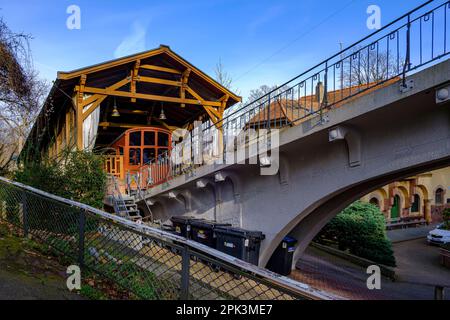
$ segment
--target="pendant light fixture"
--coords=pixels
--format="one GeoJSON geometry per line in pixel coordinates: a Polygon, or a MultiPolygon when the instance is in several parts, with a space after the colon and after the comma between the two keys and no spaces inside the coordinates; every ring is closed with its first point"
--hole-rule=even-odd
{"type": "Polygon", "coordinates": [[[117,107],[116,102],[116,98],[114,98],[114,102],[113,109],[111,116],[114,117],[120,117],[120,114],[117,107]]]}
{"type": "Polygon", "coordinates": [[[165,114],[164,111],[163,107],[163,103],[161,103],[161,112],[159,118],[161,120],[165,120],[167,119],[165,114]]]}

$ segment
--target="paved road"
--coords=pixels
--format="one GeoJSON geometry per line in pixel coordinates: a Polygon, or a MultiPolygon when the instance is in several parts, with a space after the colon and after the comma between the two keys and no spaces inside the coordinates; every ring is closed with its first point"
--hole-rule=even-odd
{"type": "MultiPolygon", "coordinates": [[[[297,270],[293,271],[292,277],[319,289],[323,289],[350,299],[434,299],[434,285],[439,284],[450,285],[450,270],[440,265],[438,256],[439,248],[427,245],[424,238],[396,243],[393,246],[398,266],[396,270],[399,277],[398,281],[394,282],[382,276],[381,285],[381,290],[368,290],[366,284],[367,275],[364,269],[345,260],[334,256],[315,248],[309,247],[302,258],[297,263],[297,270]]],[[[450,286],[446,293],[446,299],[450,299],[450,286]]]]}
{"type": "Polygon", "coordinates": [[[391,241],[393,243],[402,242],[402,241],[418,239],[419,238],[425,238],[430,230],[434,229],[436,227],[437,223],[417,227],[413,227],[404,229],[400,229],[388,230],[387,232],[387,236],[391,241]]]}

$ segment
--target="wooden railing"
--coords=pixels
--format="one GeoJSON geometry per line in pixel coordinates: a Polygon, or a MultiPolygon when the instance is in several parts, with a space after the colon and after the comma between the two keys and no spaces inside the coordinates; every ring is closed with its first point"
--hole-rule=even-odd
{"type": "Polygon", "coordinates": [[[114,176],[120,179],[123,179],[124,177],[123,156],[117,155],[108,155],[105,157],[104,168],[105,172],[114,176]]]}

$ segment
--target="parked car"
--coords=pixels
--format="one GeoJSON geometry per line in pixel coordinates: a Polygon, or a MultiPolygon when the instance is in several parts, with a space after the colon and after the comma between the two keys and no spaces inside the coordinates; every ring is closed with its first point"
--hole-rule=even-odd
{"type": "Polygon", "coordinates": [[[427,236],[427,240],[429,244],[443,244],[450,243],[450,229],[443,223],[441,224],[440,224],[434,229],[429,232],[427,236]]]}

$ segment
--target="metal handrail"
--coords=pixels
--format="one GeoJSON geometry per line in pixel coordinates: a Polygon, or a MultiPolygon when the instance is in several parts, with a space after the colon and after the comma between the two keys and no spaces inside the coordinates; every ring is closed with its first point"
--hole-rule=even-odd
{"type": "MultiPolygon", "coordinates": [[[[363,38],[291,79],[275,89],[229,114],[219,121],[215,122],[207,121],[202,128],[203,135],[220,127],[224,135],[229,133],[234,134],[234,130],[245,130],[246,128],[263,129],[280,128],[292,125],[304,119],[321,114],[326,110],[348,99],[398,79],[406,87],[406,75],[411,72],[446,56],[450,53],[448,45],[450,1],[445,1],[429,10],[425,10],[434,0],[430,0],[389,23],[382,28],[363,38]],[[277,114],[271,110],[278,103],[279,108],[285,110],[285,116],[277,118],[277,114]],[[323,101],[316,101],[315,96],[319,85],[323,86],[323,101]]],[[[144,165],[164,163],[170,166],[171,177],[182,174],[184,167],[174,165],[170,160],[170,150],[156,157],[144,165]]],[[[161,178],[153,184],[160,183],[168,179],[161,178]]],[[[224,150],[228,147],[224,144],[224,150]]]]}

